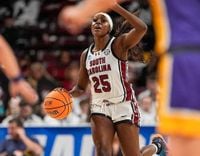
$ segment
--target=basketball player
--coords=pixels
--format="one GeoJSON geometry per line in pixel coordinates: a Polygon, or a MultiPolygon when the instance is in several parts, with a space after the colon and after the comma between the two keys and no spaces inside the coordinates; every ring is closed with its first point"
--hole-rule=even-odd
{"type": "Polygon", "coordinates": [[[19,95],[23,97],[28,103],[33,104],[37,102],[38,97],[36,93],[26,81],[24,80],[22,75],[21,74],[19,66],[10,46],[8,44],[3,37],[3,36],[0,35],[0,55],[1,53],[0,60],[0,65],[2,70],[8,78],[10,81],[9,88],[10,86],[10,92],[11,96],[15,96],[19,95]]]}
{"type": "Polygon", "coordinates": [[[199,18],[200,12],[200,0],[150,0],[150,2],[152,9],[157,41],[155,48],[156,52],[160,55],[159,71],[159,81],[161,90],[159,97],[159,121],[158,130],[162,133],[169,136],[169,148],[172,156],[200,156],[200,22],[199,18]]]}
{"type": "MultiPolygon", "coordinates": [[[[128,63],[128,51],[138,43],[144,35],[147,29],[146,25],[141,20],[118,5],[113,6],[113,11],[114,11],[122,16],[134,27],[129,32],[122,34],[116,38],[111,36],[110,33],[113,27],[113,22],[109,15],[105,13],[97,13],[93,18],[91,26],[91,30],[94,37],[94,43],[86,50],[82,53],[80,62],[81,64],[78,83],[70,92],[72,96],[76,97],[81,95],[85,90],[89,82],[91,86],[92,101],[91,99],[91,126],[93,139],[96,149],[97,156],[112,156],[112,144],[115,132],[117,133],[121,146],[124,155],[129,156],[137,156],[141,155],[139,148],[139,122],[140,116],[136,99],[131,86],[127,81],[128,63]]],[[[158,154],[162,149],[162,143],[158,141],[154,141],[153,144],[143,149],[142,155],[149,156],[157,152],[158,154]]]]}

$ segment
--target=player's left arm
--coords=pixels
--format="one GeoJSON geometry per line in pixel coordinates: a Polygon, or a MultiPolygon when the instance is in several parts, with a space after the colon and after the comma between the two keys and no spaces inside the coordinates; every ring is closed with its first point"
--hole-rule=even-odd
{"type": "Polygon", "coordinates": [[[90,21],[92,16],[98,12],[103,11],[107,11],[112,7],[118,2],[121,2],[121,0],[82,0],[81,2],[74,6],[70,6],[65,7],[60,11],[58,21],[60,26],[66,28],[67,28],[70,33],[75,34],[79,33],[90,21]]]}
{"type": "Polygon", "coordinates": [[[14,54],[13,55],[13,51],[6,41],[3,37],[3,36],[0,35],[0,55],[1,53],[0,61],[1,67],[3,70],[3,71],[9,79],[12,79],[19,76],[21,73],[20,74],[20,69],[14,54]]]}
{"type": "Polygon", "coordinates": [[[77,97],[83,94],[85,91],[87,87],[89,80],[89,79],[85,63],[86,55],[87,55],[87,51],[84,51],[81,56],[80,61],[80,65],[79,76],[78,81],[74,88],[70,91],[69,92],[73,97],[77,97]]]}
{"type": "Polygon", "coordinates": [[[17,62],[17,60],[12,49],[6,41],[3,36],[0,35],[0,55],[1,53],[0,59],[0,63],[2,70],[8,78],[10,81],[9,87],[10,93],[13,96],[17,96],[18,94],[24,98],[27,103],[33,104],[37,102],[38,98],[37,93],[33,89],[28,82],[24,80],[22,74],[21,76],[21,71],[17,62]]]}
{"type": "Polygon", "coordinates": [[[111,9],[116,12],[126,19],[129,24],[133,27],[128,33],[125,33],[118,37],[117,39],[120,47],[122,47],[123,51],[127,51],[129,49],[133,48],[142,38],[146,32],[147,30],[147,25],[140,19],[136,16],[130,12],[126,10],[119,5],[117,4],[111,9]]]}

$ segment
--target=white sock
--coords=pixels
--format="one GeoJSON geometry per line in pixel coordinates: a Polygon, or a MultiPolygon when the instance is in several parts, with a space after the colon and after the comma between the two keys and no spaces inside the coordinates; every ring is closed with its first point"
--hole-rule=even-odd
{"type": "Polygon", "coordinates": [[[156,151],[155,151],[154,155],[155,154],[158,152],[158,147],[154,144],[150,144],[154,146],[156,151]]]}

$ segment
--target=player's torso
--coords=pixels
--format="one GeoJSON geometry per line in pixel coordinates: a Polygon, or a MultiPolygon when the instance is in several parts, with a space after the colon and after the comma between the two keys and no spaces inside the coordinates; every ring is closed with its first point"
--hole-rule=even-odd
{"type": "Polygon", "coordinates": [[[105,100],[107,100],[114,103],[118,103],[118,102],[130,100],[132,92],[131,86],[127,83],[128,63],[127,61],[122,61],[118,59],[114,55],[112,50],[111,45],[114,39],[115,38],[112,38],[104,49],[98,52],[92,52],[92,46],[89,47],[86,59],[86,68],[88,72],[89,78],[91,84],[92,102],[95,103],[100,103],[105,100]],[[125,97],[128,95],[129,93],[129,97],[125,97]]]}
{"type": "Polygon", "coordinates": [[[154,20],[154,24],[156,33],[157,43],[156,47],[157,47],[156,51],[167,51],[171,53],[178,51],[194,49],[196,49],[194,50],[200,49],[200,19],[199,21],[200,9],[199,0],[151,0],[150,3],[153,12],[154,20]]]}
{"type": "Polygon", "coordinates": [[[199,18],[200,12],[200,1],[198,0],[165,0],[167,11],[169,24],[171,33],[171,47],[183,46],[199,46],[200,44],[200,22],[199,18]]]}

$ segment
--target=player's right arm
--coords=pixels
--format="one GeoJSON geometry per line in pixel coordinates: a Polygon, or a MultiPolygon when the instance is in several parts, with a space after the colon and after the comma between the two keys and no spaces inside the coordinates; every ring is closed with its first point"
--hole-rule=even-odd
{"type": "Polygon", "coordinates": [[[143,37],[147,30],[147,25],[139,18],[130,12],[119,5],[117,4],[112,8],[113,10],[114,11],[119,14],[123,17],[124,17],[127,22],[132,26],[132,29],[128,32],[121,35],[117,38],[116,45],[116,49],[121,49],[117,51],[115,51],[121,53],[128,52],[128,50],[132,48],[141,41],[142,37],[143,37]]]}
{"type": "Polygon", "coordinates": [[[80,61],[80,65],[79,76],[77,83],[69,93],[74,97],[77,97],[82,95],[85,91],[87,87],[89,80],[89,79],[86,67],[86,63],[85,59],[86,61],[87,50],[85,50],[81,55],[80,61]]]}

